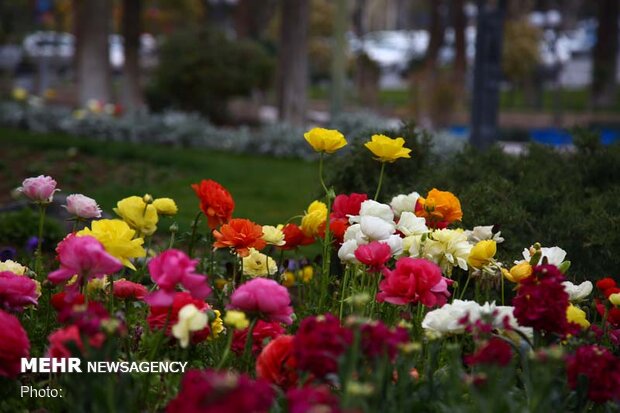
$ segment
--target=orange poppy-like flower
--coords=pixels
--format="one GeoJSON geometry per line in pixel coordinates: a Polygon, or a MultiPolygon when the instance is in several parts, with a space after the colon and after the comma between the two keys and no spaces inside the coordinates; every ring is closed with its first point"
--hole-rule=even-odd
{"type": "Polygon", "coordinates": [[[428,227],[437,228],[444,228],[454,221],[460,221],[463,216],[459,199],[453,193],[446,191],[441,191],[434,188],[428,193],[426,198],[419,197],[415,209],[415,214],[419,217],[425,217],[428,227]]]}
{"type": "Polygon", "coordinates": [[[212,180],[203,180],[198,184],[191,185],[200,201],[200,207],[208,220],[208,226],[212,229],[214,229],[230,220],[234,209],[234,201],[230,193],[220,184],[212,180]]]}
{"type": "Polygon", "coordinates": [[[216,241],[213,245],[216,248],[234,248],[239,256],[244,257],[249,254],[249,249],[253,248],[257,250],[261,250],[266,246],[266,242],[262,239],[263,233],[262,226],[258,225],[247,219],[232,219],[226,224],[222,225],[219,231],[215,230],[213,231],[216,241]]]}

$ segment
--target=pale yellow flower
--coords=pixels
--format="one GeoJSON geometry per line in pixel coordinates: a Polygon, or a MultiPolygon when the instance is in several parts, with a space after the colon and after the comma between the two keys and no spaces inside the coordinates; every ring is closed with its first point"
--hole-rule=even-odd
{"type": "Polygon", "coordinates": [[[609,295],[608,300],[615,306],[620,306],[620,293],[616,293],[609,295]]]}
{"type": "Polygon", "coordinates": [[[277,227],[268,225],[262,226],[263,232],[263,239],[267,244],[277,246],[281,246],[285,245],[285,236],[282,230],[283,226],[279,224],[277,227]]]}
{"type": "Polygon", "coordinates": [[[206,314],[198,309],[194,304],[188,304],[179,311],[178,317],[178,321],[172,328],[172,332],[173,336],[179,339],[181,347],[184,348],[188,347],[190,338],[192,332],[203,330],[207,326],[208,318],[206,314]]]}
{"type": "Polygon", "coordinates": [[[27,269],[28,268],[14,261],[10,260],[5,260],[7,261],[1,261],[0,264],[0,272],[6,271],[11,272],[17,275],[24,275],[27,269]]]}
{"type": "Polygon", "coordinates": [[[243,270],[243,274],[253,277],[266,276],[274,274],[277,272],[277,265],[274,259],[260,252],[253,248],[250,248],[247,256],[242,258],[243,270]]]}
{"type": "Polygon", "coordinates": [[[314,128],[304,134],[304,137],[314,150],[318,152],[333,153],[348,144],[342,133],[336,130],[330,130],[322,128],[314,128]]]}
{"type": "Polygon", "coordinates": [[[235,310],[228,310],[223,320],[225,324],[234,328],[237,330],[242,330],[249,327],[249,321],[246,316],[244,312],[235,310]]]}

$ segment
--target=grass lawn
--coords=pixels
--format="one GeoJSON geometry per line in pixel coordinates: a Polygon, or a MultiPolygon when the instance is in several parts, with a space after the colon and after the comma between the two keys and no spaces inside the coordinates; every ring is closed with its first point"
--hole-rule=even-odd
{"type": "Polygon", "coordinates": [[[319,192],[317,164],[294,159],[276,159],[267,157],[229,154],[200,149],[179,148],[125,143],[106,143],[59,134],[37,134],[16,130],[0,128],[0,142],[3,148],[0,163],[0,206],[11,201],[10,191],[19,186],[24,178],[41,174],[51,175],[56,179],[64,194],[81,193],[95,198],[107,213],[113,214],[112,209],[118,200],[129,195],[141,195],[149,193],[156,197],[171,197],[177,202],[179,209],[178,223],[186,229],[198,210],[198,202],[190,185],[203,179],[214,179],[229,189],[236,203],[234,216],[248,218],[260,224],[275,224],[284,222],[293,216],[301,214],[319,192]]]}

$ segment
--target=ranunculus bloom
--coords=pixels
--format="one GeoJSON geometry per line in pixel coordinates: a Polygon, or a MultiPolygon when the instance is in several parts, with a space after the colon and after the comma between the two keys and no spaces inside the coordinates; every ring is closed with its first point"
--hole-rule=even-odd
{"type": "Polygon", "coordinates": [[[284,389],[287,389],[297,384],[296,362],[293,353],[294,336],[286,335],[280,335],[267,344],[262,350],[256,361],[256,369],[257,377],[261,378],[284,389]]]}
{"type": "Polygon", "coordinates": [[[441,191],[434,188],[428,193],[426,198],[420,197],[416,203],[415,212],[417,216],[424,217],[427,221],[427,225],[432,228],[444,228],[452,222],[461,220],[463,216],[459,199],[450,192],[446,191],[441,191]]]}
{"type": "Polygon", "coordinates": [[[368,357],[378,358],[386,354],[391,361],[397,356],[398,346],[409,341],[409,336],[407,330],[401,327],[389,328],[381,321],[373,321],[364,324],[360,327],[362,352],[368,357]]]}
{"type": "Polygon", "coordinates": [[[445,305],[450,294],[447,289],[449,280],[442,276],[441,269],[435,264],[427,260],[406,257],[399,259],[396,263],[396,268],[393,270],[384,269],[383,273],[385,278],[380,282],[379,287],[380,291],[377,295],[377,299],[380,303],[385,301],[393,304],[402,305],[419,302],[428,307],[445,305]]]}
{"type": "Polygon", "coordinates": [[[130,196],[117,202],[117,207],[113,209],[115,213],[128,223],[130,227],[136,230],[141,234],[145,236],[150,236],[157,230],[158,216],[155,206],[151,203],[146,203],[144,197],[130,196]]]}
{"type": "MultiPolygon", "coordinates": [[[[151,305],[149,309],[149,314],[147,318],[147,323],[152,330],[161,330],[166,328],[164,333],[169,337],[171,334],[172,327],[178,323],[179,319],[179,313],[181,309],[190,304],[194,305],[199,311],[204,312],[210,308],[208,304],[202,300],[196,299],[186,292],[179,292],[174,294],[171,306],[159,306],[151,305]]],[[[198,343],[207,339],[211,333],[210,325],[206,325],[202,330],[193,332],[191,337],[192,343],[198,343]]]]}
{"type": "Polygon", "coordinates": [[[26,276],[22,276],[6,271],[0,272],[0,308],[10,311],[22,311],[26,306],[37,305],[37,284],[31,279],[26,276]]]}
{"type": "MultiPolygon", "coordinates": [[[[531,263],[534,265],[542,263],[546,257],[547,264],[552,265],[559,267],[564,261],[567,255],[566,251],[559,247],[556,246],[552,247],[544,247],[540,248],[541,255],[537,263],[531,263]]],[[[532,257],[532,252],[527,248],[523,250],[522,254],[525,261],[530,262],[532,257]]]]}
{"type": "Polygon", "coordinates": [[[59,270],[49,273],[48,278],[52,283],[57,284],[69,280],[76,274],[78,278],[75,283],[75,287],[80,287],[91,279],[113,274],[120,270],[123,266],[121,262],[106,251],[101,243],[95,238],[91,236],[83,236],[79,237],[71,234],[58,244],[57,251],[61,267],[59,270]]]}
{"type": "Polygon", "coordinates": [[[349,226],[349,219],[339,218],[334,219],[333,217],[330,221],[330,230],[332,234],[333,238],[338,244],[342,244],[344,240],[344,235],[346,231],[349,226]]]}
{"type": "MultiPolygon", "coordinates": [[[[285,333],[284,329],[278,322],[266,322],[262,320],[258,320],[252,332],[252,354],[256,356],[261,353],[266,339],[273,339],[285,333]]],[[[237,355],[243,354],[247,340],[247,335],[249,328],[234,331],[234,336],[231,348],[237,355]]]]}
{"type": "Polygon", "coordinates": [[[317,152],[332,153],[340,149],[348,143],[340,131],[321,128],[313,128],[304,134],[305,139],[312,147],[317,152]]]}
{"type": "Polygon", "coordinates": [[[93,221],[91,225],[91,229],[86,228],[75,234],[79,236],[90,235],[97,239],[104,247],[109,254],[118,259],[128,268],[135,270],[135,266],[131,263],[130,258],[146,257],[146,252],[142,246],[144,242],[143,238],[134,238],[136,231],[130,228],[126,222],[116,219],[113,220],[105,219],[93,221]]]}
{"type": "Polygon", "coordinates": [[[567,309],[566,317],[568,322],[574,324],[578,325],[582,329],[586,329],[590,327],[590,322],[587,320],[585,311],[571,304],[570,304],[567,309]]]}
{"type": "Polygon", "coordinates": [[[153,201],[152,205],[154,206],[156,210],[158,215],[167,216],[173,216],[178,212],[178,208],[174,200],[170,198],[158,198],[153,201]]]}
{"type": "MultiPolygon", "coordinates": [[[[79,354],[72,353],[71,348],[76,346],[79,351],[83,351],[84,347],[79,328],[75,325],[70,325],[70,326],[54,331],[47,337],[50,345],[48,349],[47,357],[54,358],[69,358],[73,356],[79,356],[79,354]]],[[[106,337],[101,333],[97,333],[89,337],[88,343],[91,347],[100,348],[106,337]]]]}
{"type": "Polygon", "coordinates": [[[81,305],[85,303],[85,298],[83,294],[68,294],[64,291],[62,291],[51,296],[51,303],[55,310],[60,313],[67,307],[71,308],[75,305],[81,305]]]}
{"type": "Polygon", "coordinates": [[[81,333],[85,334],[94,339],[100,332],[102,322],[110,318],[109,314],[106,309],[101,303],[94,301],[90,301],[85,305],[79,305],[65,306],[60,312],[58,316],[58,321],[63,324],[72,324],[77,326],[81,333]]]}
{"type": "Polygon", "coordinates": [[[404,147],[405,141],[402,137],[393,138],[383,135],[373,135],[370,142],[365,143],[365,147],[369,149],[377,158],[375,158],[381,162],[394,162],[400,158],[410,158],[411,149],[404,147]]]}
{"type": "Polygon", "coordinates": [[[569,296],[569,300],[572,302],[578,302],[583,300],[590,295],[593,289],[593,285],[591,281],[585,281],[580,284],[576,285],[569,281],[565,281],[562,283],[569,296]]]}
{"type": "Polygon", "coordinates": [[[266,242],[262,238],[263,234],[262,227],[247,219],[232,219],[226,224],[222,225],[220,231],[214,230],[213,234],[216,240],[213,245],[216,248],[230,248],[234,249],[238,255],[243,257],[249,255],[249,249],[253,248],[257,250],[261,250],[266,246],[266,242]]]}
{"type": "Polygon", "coordinates": [[[66,197],[66,206],[63,206],[66,208],[67,212],[79,218],[84,219],[101,218],[101,210],[94,199],[81,194],[72,194],[66,197]]]}
{"type": "Polygon", "coordinates": [[[510,344],[504,340],[499,338],[494,337],[489,340],[473,354],[465,357],[465,361],[469,366],[480,365],[490,365],[507,366],[512,359],[512,348],[510,344]]]}
{"type": "Polygon", "coordinates": [[[7,261],[0,261],[0,272],[4,271],[8,271],[13,273],[17,275],[24,275],[27,269],[28,268],[20,264],[19,263],[9,259],[5,260],[7,261]]]}
{"type": "Polygon", "coordinates": [[[473,246],[467,259],[468,263],[471,267],[479,269],[483,267],[488,264],[495,255],[497,249],[495,241],[491,240],[482,240],[477,243],[473,246]]]}
{"type": "Polygon", "coordinates": [[[400,217],[403,212],[414,212],[417,201],[420,196],[417,192],[413,192],[405,196],[404,194],[398,195],[392,198],[390,205],[396,217],[400,217]]]}
{"type": "Polygon", "coordinates": [[[187,304],[179,311],[177,324],[176,322],[171,331],[174,337],[178,339],[182,348],[188,348],[189,343],[192,332],[200,331],[206,327],[208,322],[208,318],[206,313],[200,310],[193,304],[187,304]]]}
{"type": "Polygon", "coordinates": [[[376,241],[370,243],[365,245],[360,245],[355,251],[355,256],[359,262],[370,267],[371,272],[378,272],[382,270],[386,262],[391,258],[392,252],[389,245],[376,241]]]}
{"type": "Polygon", "coordinates": [[[22,183],[22,186],[17,189],[28,197],[32,201],[38,203],[48,203],[52,202],[53,196],[58,189],[56,188],[57,184],[55,180],[48,176],[41,175],[39,176],[25,179],[22,183]]]}
{"type": "Polygon", "coordinates": [[[259,252],[252,248],[251,247],[247,256],[242,258],[242,266],[244,275],[247,275],[251,277],[266,276],[272,275],[276,273],[278,269],[276,260],[264,254],[259,252]]]}
{"type": "Polygon", "coordinates": [[[339,399],[331,392],[328,386],[324,385],[315,387],[306,386],[301,388],[291,388],[286,394],[288,409],[288,413],[309,413],[313,412],[322,413],[339,413],[341,412],[339,399]]]}
{"type": "Polygon", "coordinates": [[[575,389],[580,383],[579,377],[583,376],[587,379],[588,393],[588,398],[597,403],[604,403],[608,401],[616,401],[620,400],[620,359],[616,357],[606,348],[596,345],[585,345],[578,348],[575,353],[567,358],[566,365],[568,384],[571,389],[575,389]]]}
{"type": "Polygon", "coordinates": [[[287,289],[279,284],[274,280],[262,278],[255,278],[241,285],[233,293],[230,298],[229,308],[243,311],[249,315],[256,315],[266,320],[280,322],[288,325],[292,324],[291,314],[293,313],[290,297],[287,289]]]}
{"type": "Polygon", "coordinates": [[[148,267],[152,280],[158,285],[159,289],[145,298],[149,304],[159,306],[168,306],[171,304],[177,285],[181,285],[185,289],[195,298],[203,300],[212,292],[207,282],[207,276],[195,272],[196,266],[199,260],[190,258],[184,252],[174,249],[170,249],[163,252],[156,257],[150,260],[148,267]]]}
{"type": "Polygon", "coordinates": [[[203,180],[198,184],[192,184],[191,187],[195,192],[200,201],[200,207],[207,218],[209,226],[212,230],[226,223],[231,219],[235,204],[231,195],[222,185],[212,180],[203,180]]]}
{"type": "Polygon", "coordinates": [[[502,268],[502,273],[504,277],[508,280],[512,282],[517,283],[531,276],[533,271],[531,266],[528,261],[523,261],[517,264],[516,264],[509,270],[502,268]]]}
{"type": "Polygon", "coordinates": [[[297,361],[297,365],[300,370],[307,371],[313,374],[318,378],[322,378],[331,373],[337,373],[339,358],[351,344],[353,339],[353,335],[352,331],[340,325],[340,321],[331,314],[320,315],[306,318],[301,322],[294,340],[294,356],[297,361]]]}
{"type": "Polygon", "coordinates": [[[336,196],[333,202],[330,218],[335,219],[343,218],[348,220],[349,216],[359,215],[362,202],[366,201],[368,198],[367,194],[357,193],[351,193],[350,195],[340,194],[336,196]]]}
{"type": "Polygon", "coordinates": [[[285,244],[279,248],[285,250],[292,250],[300,246],[308,245],[314,243],[314,238],[306,236],[302,231],[295,223],[290,223],[285,225],[282,231],[283,231],[285,239],[285,244]]]}
{"type": "Polygon", "coordinates": [[[21,370],[21,358],[29,358],[30,343],[26,332],[17,318],[10,314],[0,310],[0,338],[0,376],[11,378],[17,377],[21,370]]]}
{"type": "Polygon", "coordinates": [[[305,236],[312,237],[316,237],[320,235],[321,229],[323,229],[327,218],[327,207],[325,203],[318,201],[313,201],[308,207],[306,214],[302,218],[301,225],[301,229],[305,236]]]}
{"type": "Polygon", "coordinates": [[[262,225],[263,235],[263,239],[268,245],[281,246],[285,245],[285,235],[282,230],[282,224],[277,227],[269,225],[262,225]]]}
{"type": "Polygon", "coordinates": [[[245,374],[239,375],[230,371],[218,372],[211,370],[202,370],[192,369],[185,374],[182,380],[180,390],[175,399],[170,402],[166,408],[166,413],[238,413],[242,412],[267,413],[272,406],[275,396],[275,392],[265,380],[252,380],[245,374]]]}
{"type": "Polygon", "coordinates": [[[148,293],[148,289],[144,285],[127,280],[123,278],[113,282],[113,293],[115,297],[123,299],[132,299],[141,300],[145,298],[148,293]]]}

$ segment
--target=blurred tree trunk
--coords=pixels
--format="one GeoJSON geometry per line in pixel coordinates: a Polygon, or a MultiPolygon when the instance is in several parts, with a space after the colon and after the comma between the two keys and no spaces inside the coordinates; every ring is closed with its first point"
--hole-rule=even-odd
{"type": "Polygon", "coordinates": [[[94,99],[106,103],[111,102],[111,82],[109,62],[109,51],[108,40],[111,11],[109,0],[79,0],[74,2],[76,9],[76,31],[78,42],[76,58],[78,87],[78,101],[81,106],[85,106],[89,100],[94,99]]]}
{"type": "Polygon", "coordinates": [[[122,28],[124,39],[123,93],[122,98],[123,104],[130,113],[137,109],[142,105],[142,96],[140,84],[140,60],[139,56],[141,27],[141,18],[142,0],[123,0],[123,13],[122,28]]]}
{"type": "Polygon", "coordinates": [[[443,0],[429,0],[431,22],[429,30],[430,34],[430,39],[425,59],[425,69],[428,71],[433,71],[437,64],[440,50],[444,42],[444,26],[442,20],[442,16],[443,0]]]}
{"type": "Polygon", "coordinates": [[[616,92],[616,79],[618,44],[618,22],[620,2],[617,0],[599,0],[598,5],[598,18],[597,41],[593,51],[592,92],[592,104],[594,108],[607,107],[614,103],[616,92]]]}
{"type": "Polygon", "coordinates": [[[279,116],[279,120],[296,125],[303,125],[305,118],[308,69],[308,36],[309,14],[309,0],[281,0],[280,5],[281,11],[278,62],[278,89],[277,98],[279,116]]]}
{"type": "Polygon", "coordinates": [[[239,0],[234,11],[235,27],[235,31],[238,37],[243,38],[250,38],[256,40],[261,39],[274,13],[277,9],[277,0],[264,0],[260,1],[252,0],[239,0]]]}
{"type": "Polygon", "coordinates": [[[459,82],[462,88],[467,68],[466,51],[466,30],[467,22],[464,7],[464,0],[453,0],[453,25],[455,33],[455,46],[454,75],[456,81],[459,82]]]}

